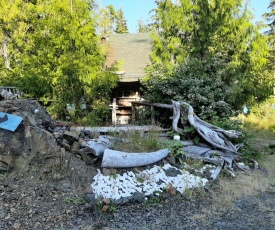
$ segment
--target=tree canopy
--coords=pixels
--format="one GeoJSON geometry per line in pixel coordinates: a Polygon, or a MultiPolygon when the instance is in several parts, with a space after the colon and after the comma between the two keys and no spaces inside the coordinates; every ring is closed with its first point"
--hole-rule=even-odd
{"type": "Polygon", "coordinates": [[[103,101],[108,99],[108,93],[116,84],[118,77],[110,71],[101,69],[105,60],[100,48],[101,39],[96,35],[96,16],[94,12],[93,0],[73,0],[69,1],[55,0],[38,0],[34,1],[12,0],[8,2],[4,0],[0,0],[0,39],[2,44],[1,67],[1,73],[0,84],[17,86],[26,89],[30,96],[32,97],[54,101],[55,109],[59,114],[66,109],[67,104],[73,104],[78,108],[82,102],[80,98],[91,104],[95,101],[99,100],[103,101]]]}
{"type": "Polygon", "coordinates": [[[116,22],[116,26],[114,31],[117,33],[121,34],[124,33],[128,33],[127,21],[126,20],[124,16],[124,14],[122,10],[122,8],[121,8],[117,11],[116,22]]]}
{"type": "Polygon", "coordinates": [[[138,28],[137,32],[139,33],[143,33],[150,32],[152,30],[151,26],[152,28],[151,24],[146,24],[142,21],[144,20],[139,19],[141,20],[138,20],[138,28]]]}
{"type": "Polygon", "coordinates": [[[121,7],[118,11],[115,11],[114,7],[111,5],[109,5],[104,8],[101,8],[100,10],[99,25],[100,35],[104,37],[105,37],[113,33],[128,33],[127,21],[124,16],[124,13],[121,7]]]}
{"type": "MultiPolygon", "coordinates": [[[[209,106],[214,103],[215,99],[211,99],[210,95],[219,91],[218,84],[216,88],[211,87],[205,90],[205,95],[201,95],[199,90],[202,79],[207,79],[211,81],[206,84],[220,82],[227,90],[223,90],[224,96],[218,100],[229,106],[229,104],[233,105],[235,109],[239,108],[246,103],[252,103],[256,97],[259,101],[269,95],[272,83],[271,77],[267,65],[269,61],[268,57],[270,49],[268,45],[266,36],[260,33],[261,25],[255,25],[251,22],[253,17],[246,4],[243,0],[179,0],[176,4],[170,0],[157,1],[158,6],[156,10],[155,21],[155,28],[152,33],[153,47],[151,58],[153,65],[148,68],[148,76],[144,83],[147,88],[149,98],[158,91],[159,97],[174,99],[175,95],[169,95],[164,89],[160,89],[159,84],[163,81],[174,81],[175,77],[181,72],[180,76],[178,80],[183,79],[193,85],[198,82],[196,87],[190,88],[186,87],[189,93],[184,99],[189,102],[192,94],[192,100],[196,99],[197,104],[193,106],[200,111],[204,104],[198,99],[203,96],[207,102],[214,101],[209,106]],[[157,78],[154,76],[160,71],[157,78]]],[[[171,91],[177,91],[175,90],[170,87],[171,91]]]]}
{"type": "MultiPolygon", "coordinates": [[[[269,52],[274,48],[274,10],[275,2],[271,1],[270,8],[272,12],[265,14],[269,22],[268,36],[260,32],[262,25],[252,23],[253,16],[248,9],[246,1],[242,0],[159,0],[153,18],[154,22],[148,27],[139,21],[139,30],[143,32],[151,30],[152,43],[151,64],[147,69],[147,76],[143,82],[146,88],[146,98],[155,102],[166,102],[172,99],[180,99],[191,103],[197,111],[207,118],[215,115],[228,116],[233,109],[240,109],[243,105],[260,101],[270,95],[274,81],[271,71],[273,59],[269,52]]],[[[70,0],[66,1],[58,0],[0,0],[0,84],[16,86],[24,88],[31,97],[54,101],[54,107],[57,114],[61,114],[65,109],[67,104],[74,104],[78,110],[83,102],[87,102],[94,107],[108,104],[110,90],[117,85],[118,77],[114,73],[115,68],[103,69],[106,53],[102,47],[100,38],[111,33],[128,33],[127,21],[121,8],[117,12],[111,4],[100,11],[100,16],[96,12],[96,8],[93,0],[70,0]]]]}

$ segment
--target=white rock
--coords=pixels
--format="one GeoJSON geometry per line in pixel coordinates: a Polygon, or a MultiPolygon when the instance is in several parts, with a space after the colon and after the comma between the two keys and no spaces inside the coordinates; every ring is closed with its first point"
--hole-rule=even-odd
{"type": "Polygon", "coordinates": [[[101,195],[105,198],[116,199],[123,197],[128,197],[132,195],[136,191],[140,192],[144,192],[145,196],[148,196],[152,194],[157,191],[165,190],[166,186],[170,183],[175,189],[181,193],[183,193],[186,188],[190,188],[200,186],[204,186],[209,180],[195,176],[184,170],[181,170],[182,174],[180,174],[175,177],[168,177],[165,173],[163,169],[167,169],[172,168],[178,169],[174,167],[169,164],[165,164],[162,168],[158,166],[154,166],[149,170],[145,170],[141,172],[135,174],[134,172],[130,171],[122,175],[110,176],[104,176],[98,169],[98,174],[94,177],[94,181],[92,185],[93,190],[96,195],[97,196],[101,195]],[[138,177],[144,179],[144,182],[138,181],[138,177]]]}

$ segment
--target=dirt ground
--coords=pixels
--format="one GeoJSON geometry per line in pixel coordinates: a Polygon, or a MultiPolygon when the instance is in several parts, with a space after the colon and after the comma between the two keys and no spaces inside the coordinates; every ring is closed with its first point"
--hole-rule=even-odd
{"type": "Polygon", "coordinates": [[[26,173],[13,172],[0,174],[0,229],[56,229],[76,230],[81,229],[174,229],[216,229],[275,230],[275,155],[272,147],[275,143],[274,133],[252,131],[251,145],[265,156],[260,161],[260,169],[247,172],[238,172],[236,178],[231,178],[226,175],[222,175],[208,188],[193,190],[188,190],[185,194],[173,196],[166,194],[150,199],[144,203],[130,203],[117,206],[111,205],[108,212],[101,212],[101,203],[88,202],[83,198],[84,191],[77,190],[71,180],[59,174],[52,178],[37,177],[35,168],[26,173]]]}

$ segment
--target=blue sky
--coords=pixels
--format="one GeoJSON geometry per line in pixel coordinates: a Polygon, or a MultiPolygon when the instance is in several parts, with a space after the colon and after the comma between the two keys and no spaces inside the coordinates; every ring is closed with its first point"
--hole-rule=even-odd
{"type": "MultiPolygon", "coordinates": [[[[120,7],[123,10],[125,18],[127,21],[127,25],[130,33],[134,33],[137,32],[137,22],[140,18],[145,23],[147,23],[147,20],[151,20],[148,14],[151,9],[156,8],[155,0],[96,0],[99,5],[103,7],[107,6],[108,5],[113,5],[117,11],[120,7]]],[[[271,0],[250,0],[251,10],[255,17],[256,22],[257,21],[262,20],[262,14],[268,12],[268,8],[270,1],[271,0]]]]}

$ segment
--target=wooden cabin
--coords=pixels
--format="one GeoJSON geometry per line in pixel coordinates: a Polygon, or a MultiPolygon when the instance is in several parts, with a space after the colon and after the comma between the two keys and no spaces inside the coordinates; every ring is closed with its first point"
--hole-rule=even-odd
{"type": "Polygon", "coordinates": [[[116,106],[116,117],[113,113],[113,124],[117,125],[129,124],[132,118],[131,105],[131,101],[137,101],[141,100],[142,95],[140,89],[141,85],[140,81],[145,75],[145,67],[150,64],[150,60],[149,56],[151,51],[150,37],[149,33],[138,33],[132,34],[113,34],[103,40],[107,47],[107,54],[106,67],[110,67],[114,62],[119,62],[121,67],[117,73],[120,75],[120,80],[117,87],[113,90],[112,97],[112,108],[114,108],[114,103],[116,106]]]}

